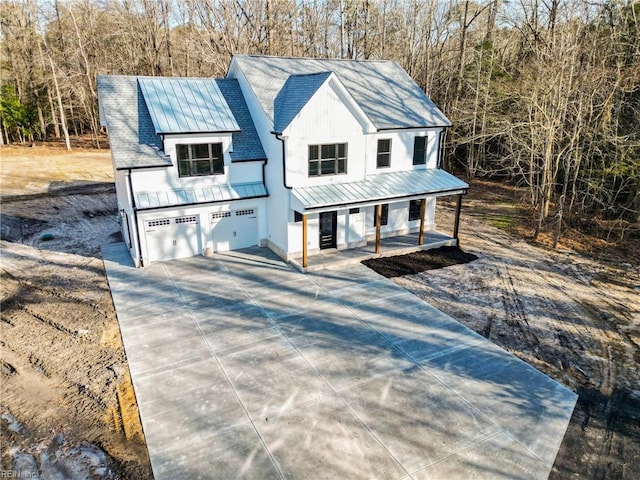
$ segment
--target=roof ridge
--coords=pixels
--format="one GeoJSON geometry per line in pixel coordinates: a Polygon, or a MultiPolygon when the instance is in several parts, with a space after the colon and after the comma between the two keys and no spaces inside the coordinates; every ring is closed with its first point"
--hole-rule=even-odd
{"type": "Polygon", "coordinates": [[[394,60],[388,59],[358,59],[338,58],[316,57],[311,56],[309,57],[291,56],[271,55],[249,54],[234,54],[233,57],[241,57],[264,58],[286,59],[291,60],[307,60],[341,62],[375,63],[398,63],[394,60]]]}
{"type": "Polygon", "coordinates": [[[325,70],[327,71],[322,71],[310,73],[297,74],[293,74],[289,75],[289,79],[291,77],[300,77],[315,76],[331,74],[335,74],[335,72],[330,70],[325,70]]]}

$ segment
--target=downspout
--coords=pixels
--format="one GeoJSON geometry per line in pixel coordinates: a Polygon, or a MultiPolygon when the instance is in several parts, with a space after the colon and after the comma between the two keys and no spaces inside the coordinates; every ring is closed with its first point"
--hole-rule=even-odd
{"type": "Polygon", "coordinates": [[[437,163],[436,168],[441,169],[442,167],[442,160],[444,148],[444,143],[446,139],[446,128],[448,127],[444,127],[439,133],[439,147],[437,163]]]}
{"type": "Polygon", "coordinates": [[[273,132],[270,133],[274,134],[275,138],[281,141],[282,143],[282,156],[283,178],[283,184],[285,188],[291,190],[292,188],[293,187],[287,185],[286,174],[286,167],[285,142],[283,138],[281,137],[281,133],[273,132]]]}
{"type": "Polygon", "coordinates": [[[137,212],[137,208],[135,202],[135,197],[133,194],[133,190],[131,174],[131,169],[129,169],[126,175],[127,179],[127,193],[130,202],[132,206],[133,214],[133,222],[135,227],[136,241],[136,247],[138,251],[139,262],[141,267],[145,266],[144,265],[142,255],[141,243],[138,222],[137,212]]]}
{"type": "Polygon", "coordinates": [[[262,167],[262,182],[265,189],[265,193],[267,194],[268,197],[268,191],[266,185],[266,166],[268,162],[268,158],[267,158],[263,160],[262,167]]]}

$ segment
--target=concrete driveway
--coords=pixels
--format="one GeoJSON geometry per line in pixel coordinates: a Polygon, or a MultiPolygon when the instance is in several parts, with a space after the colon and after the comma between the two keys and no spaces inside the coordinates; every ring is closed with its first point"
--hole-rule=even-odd
{"type": "Polygon", "coordinates": [[[156,480],[181,478],[402,479],[547,479],[576,402],[577,395],[361,264],[304,275],[288,267],[267,250],[258,248],[207,258],[200,257],[157,264],[141,269],[133,269],[123,244],[103,246],[104,258],[156,480]]]}

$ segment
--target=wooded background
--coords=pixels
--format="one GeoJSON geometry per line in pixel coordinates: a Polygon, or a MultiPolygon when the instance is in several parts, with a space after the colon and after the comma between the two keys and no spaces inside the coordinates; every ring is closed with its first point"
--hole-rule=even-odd
{"type": "Polygon", "coordinates": [[[489,176],[527,188],[525,199],[536,210],[536,231],[553,228],[556,243],[567,225],[587,231],[604,224],[610,239],[640,241],[640,1],[528,0],[455,1],[421,0],[271,0],[98,0],[44,1],[1,1],[0,6],[2,144],[62,138],[70,149],[69,135],[91,135],[98,147],[100,136],[96,88],[96,74],[191,76],[224,76],[233,53],[357,59],[391,59],[400,63],[454,123],[446,139],[445,167],[468,177],[489,176]]]}

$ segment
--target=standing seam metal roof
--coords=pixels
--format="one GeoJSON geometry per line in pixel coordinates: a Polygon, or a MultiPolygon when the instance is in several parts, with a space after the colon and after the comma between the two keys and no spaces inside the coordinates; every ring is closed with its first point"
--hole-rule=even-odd
{"type": "Polygon", "coordinates": [[[157,192],[143,192],[136,194],[136,203],[139,209],[150,209],[201,203],[211,203],[267,196],[265,186],[260,182],[253,183],[231,184],[216,185],[203,188],[181,189],[157,192]]]}
{"type": "MultiPolygon", "coordinates": [[[[109,141],[115,168],[119,170],[132,168],[165,167],[172,165],[171,158],[162,151],[163,145],[154,125],[139,83],[140,78],[144,82],[151,77],[100,75],[97,77],[101,124],[108,128],[109,141]]],[[[231,132],[233,144],[232,161],[265,160],[266,156],[238,83],[236,79],[199,79],[204,83],[212,83],[222,96],[236,124],[240,128],[231,132]]]]}
{"type": "Polygon", "coordinates": [[[137,77],[131,76],[107,76],[99,75],[97,79],[100,110],[103,124],[108,129],[109,141],[115,168],[119,170],[130,168],[136,168],[166,166],[172,166],[171,158],[162,152],[162,141],[156,134],[144,100],[137,84],[137,77]]]}
{"type": "Polygon", "coordinates": [[[339,205],[355,204],[376,201],[385,201],[412,196],[439,194],[468,189],[469,185],[456,177],[441,169],[425,169],[372,175],[368,176],[363,181],[332,184],[309,187],[293,188],[292,193],[301,203],[308,210],[339,205]]]}
{"type": "Polygon", "coordinates": [[[235,131],[240,129],[215,79],[160,77],[140,77],[138,81],[151,116],[156,134],[177,133],[202,133],[235,131]]]}

